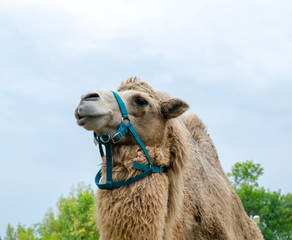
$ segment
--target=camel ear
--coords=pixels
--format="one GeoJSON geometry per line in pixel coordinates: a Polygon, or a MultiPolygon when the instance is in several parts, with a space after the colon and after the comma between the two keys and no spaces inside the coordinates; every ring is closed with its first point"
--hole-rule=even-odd
{"type": "Polygon", "coordinates": [[[161,109],[162,114],[165,119],[169,119],[177,117],[184,113],[187,109],[188,111],[189,106],[187,103],[180,99],[176,98],[172,98],[172,99],[162,102],[161,109]]]}

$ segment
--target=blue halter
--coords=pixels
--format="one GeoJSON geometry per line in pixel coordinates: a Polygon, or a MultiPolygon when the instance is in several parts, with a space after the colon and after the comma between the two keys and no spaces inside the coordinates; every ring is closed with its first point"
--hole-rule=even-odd
{"type": "Polygon", "coordinates": [[[106,154],[106,184],[101,184],[99,183],[102,176],[100,168],[95,178],[95,182],[97,186],[101,189],[105,189],[110,190],[121,187],[125,185],[128,185],[141,179],[153,173],[163,173],[164,170],[163,167],[155,166],[153,164],[144,144],[143,143],[131,123],[125,106],[121,98],[116,92],[112,91],[119,105],[120,110],[122,115],[122,122],[118,129],[116,134],[112,137],[108,134],[102,134],[102,136],[97,136],[94,131],[94,137],[99,144],[99,148],[101,156],[103,159],[104,153],[102,146],[103,145],[105,146],[106,154]],[[120,141],[124,135],[130,132],[140,146],[144,153],[148,161],[148,165],[134,162],[132,167],[143,172],[134,177],[128,179],[124,179],[119,181],[112,181],[112,150],[111,145],[116,143],[120,141]],[[127,125],[123,120],[128,120],[129,122],[127,125]]]}

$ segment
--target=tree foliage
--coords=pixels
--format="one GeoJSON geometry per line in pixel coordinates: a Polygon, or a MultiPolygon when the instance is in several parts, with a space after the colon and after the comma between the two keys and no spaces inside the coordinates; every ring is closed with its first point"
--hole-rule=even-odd
{"type": "Polygon", "coordinates": [[[94,192],[90,187],[80,183],[75,189],[73,186],[68,198],[61,196],[57,204],[58,210],[56,217],[54,213],[50,208],[47,212],[42,222],[36,224],[32,227],[25,228],[25,226],[19,225],[15,231],[8,223],[5,240],[77,240],[95,240],[99,238],[99,235],[95,225],[94,192]]]}
{"type": "Polygon", "coordinates": [[[255,164],[251,161],[247,161],[242,163],[237,163],[233,166],[231,172],[227,174],[231,179],[234,185],[236,191],[239,196],[248,215],[253,216],[258,215],[262,219],[258,225],[261,230],[265,240],[286,239],[292,239],[292,194],[282,195],[280,191],[272,191],[258,186],[258,179],[263,173],[263,168],[260,167],[260,164],[255,164]]]}
{"type": "Polygon", "coordinates": [[[4,240],[35,240],[39,239],[35,237],[35,229],[31,227],[25,228],[25,226],[19,224],[17,227],[16,231],[10,224],[8,224],[6,232],[6,237],[5,235],[4,240]]]}
{"type": "Polygon", "coordinates": [[[227,173],[228,177],[230,177],[235,187],[239,186],[243,183],[247,183],[257,185],[258,178],[262,175],[263,175],[263,168],[261,168],[260,164],[256,164],[251,161],[247,161],[245,162],[238,162],[232,167],[231,172],[232,173],[227,173]]]}
{"type": "Polygon", "coordinates": [[[6,235],[4,239],[5,240],[16,240],[16,233],[13,227],[9,224],[8,225],[6,231],[6,235]]]}

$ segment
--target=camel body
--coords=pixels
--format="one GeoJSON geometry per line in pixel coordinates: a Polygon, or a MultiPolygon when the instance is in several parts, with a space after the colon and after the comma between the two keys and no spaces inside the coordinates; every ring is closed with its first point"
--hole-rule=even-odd
{"type": "MultiPolygon", "coordinates": [[[[201,120],[194,113],[186,116],[179,116],[187,109],[184,103],[170,98],[167,94],[156,92],[147,84],[131,78],[121,85],[117,92],[125,92],[123,96],[126,102],[131,100],[131,95],[140,93],[147,94],[152,98],[147,98],[147,103],[155,99],[155,103],[149,103],[148,112],[140,114],[142,103],[137,104],[139,108],[131,109],[131,105],[125,104],[131,111],[139,111],[132,116],[134,120],[133,125],[143,141],[154,165],[163,166],[167,169],[165,173],[154,173],[132,184],[111,190],[99,190],[97,196],[97,219],[100,231],[100,240],[209,240],[213,239],[236,240],[247,239],[254,240],[263,238],[256,224],[246,215],[243,206],[232,185],[223,171],[215,148],[201,120]],[[153,117],[162,111],[163,120],[153,117]],[[146,117],[146,113],[151,116],[152,122],[146,117]],[[160,110],[156,110],[158,105],[160,110]]],[[[133,162],[147,164],[147,160],[142,150],[130,137],[112,146],[113,160],[113,181],[130,178],[142,172],[133,168],[133,162]]],[[[104,158],[102,164],[102,175],[106,177],[106,164],[104,158]]],[[[79,115],[83,111],[76,109],[77,119],[82,120],[79,115]]],[[[92,128],[92,125],[84,125],[86,129],[92,128]]],[[[110,131],[110,127],[105,127],[106,131],[110,131]]],[[[106,181],[103,177],[102,182],[106,181]]]]}

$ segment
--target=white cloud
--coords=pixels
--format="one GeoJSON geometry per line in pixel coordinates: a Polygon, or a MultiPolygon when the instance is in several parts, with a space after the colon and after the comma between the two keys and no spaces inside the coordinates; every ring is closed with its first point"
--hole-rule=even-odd
{"type": "Polygon", "coordinates": [[[115,59],[122,56],[139,59],[147,58],[158,59],[167,63],[170,68],[168,75],[172,74],[173,69],[180,69],[181,73],[191,76],[198,81],[227,85],[241,86],[244,90],[253,89],[257,91],[263,88],[269,88],[281,81],[289,81],[292,75],[290,64],[292,60],[292,31],[290,25],[292,18],[288,9],[292,8],[290,1],[240,1],[224,0],[218,1],[213,0],[205,1],[149,1],[145,2],[129,1],[100,1],[88,0],[84,1],[74,0],[51,1],[21,0],[9,0],[0,3],[0,11],[5,16],[33,41],[40,55],[49,56],[57,53],[74,58],[88,54],[99,54],[103,53],[115,59]]]}

